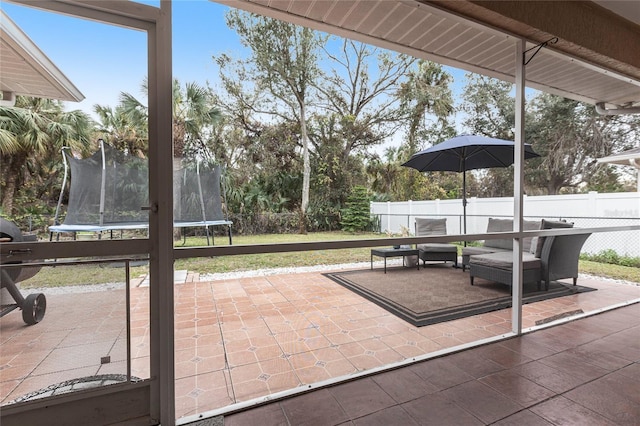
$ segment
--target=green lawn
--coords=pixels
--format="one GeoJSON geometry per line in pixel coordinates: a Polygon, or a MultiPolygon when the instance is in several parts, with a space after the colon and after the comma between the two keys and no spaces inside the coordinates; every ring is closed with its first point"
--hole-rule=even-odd
{"type": "Polygon", "coordinates": [[[579,264],[580,272],[591,275],[623,280],[638,283],[640,283],[640,268],[601,263],[584,260],[580,260],[579,264]]]}
{"type": "MultiPolygon", "coordinates": [[[[368,262],[370,258],[370,248],[355,248],[354,249],[322,250],[303,252],[281,253],[254,255],[224,256],[217,258],[194,258],[176,260],[175,270],[186,270],[203,274],[253,270],[267,268],[273,268],[338,264],[360,262],[368,262]]],[[[83,266],[75,266],[45,267],[32,278],[21,283],[21,288],[34,288],[89,284],[99,284],[125,281],[125,273],[123,268],[92,264],[83,266]]],[[[233,238],[234,245],[275,243],[327,241],[380,238],[386,238],[386,234],[361,233],[357,234],[342,232],[322,232],[324,233],[266,235],[244,236],[240,235],[233,238]]],[[[581,272],[593,275],[636,282],[640,282],[640,269],[581,260],[580,265],[581,272]]],[[[177,247],[194,247],[206,245],[206,239],[202,237],[188,238],[185,245],[182,241],[175,242],[177,247]]],[[[134,278],[145,275],[148,271],[148,265],[131,267],[131,277],[134,278]]],[[[227,240],[225,236],[216,236],[216,244],[226,244],[227,240]]]]}

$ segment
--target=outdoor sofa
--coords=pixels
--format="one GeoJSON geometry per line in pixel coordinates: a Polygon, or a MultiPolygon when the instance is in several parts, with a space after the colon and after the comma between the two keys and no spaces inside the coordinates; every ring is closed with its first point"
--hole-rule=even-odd
{"type": "MultiPolygon", "coordinates": [[[[493,239],[484,241],[483,246],[467,246],[462,249],[462,266],[463,272],[469,264],[470,257],[474,255],[481,255],[499,252],[507,252],[510,256],[513,244],[512,239],[493,239]]],[[[487,233],[502,232],[509,232],[513,231],[513,219],[505,219],[489,218],[487,228],[487,233]]],[[[542,229],[542,221],[525,221],[523,223],[523,230],[538,230],[542,229]]],[[[523,241],[523,252],[527,252],[531,249],[533,238],[525,238],[523,241]]]]}
{"type": "MultiPolygon", "coordinates": [[[[580,233],[582,234],[563,235],[537,238],[532,244],[529,252],[523,252],[522,260],[523,266],[523,284],[536,283],[540,291],[541,281],[545,281],[545,290],[548,290],[551,281],[567,278],[573,278],[573,285],[577,285],[579,256],[583,245],[592,233],[580,233]]],[[[469,261],[470,284],[474,286],[474,277],[478,277],[508,285],[512,285],[513,257],[513,251],[501,251],[488,254],[471,255],[469,261]]],[[[573,225],[565,222],[553,222],[543,221],[542,226],[546,229],[561,227],[569,227],[573,225]]]]}

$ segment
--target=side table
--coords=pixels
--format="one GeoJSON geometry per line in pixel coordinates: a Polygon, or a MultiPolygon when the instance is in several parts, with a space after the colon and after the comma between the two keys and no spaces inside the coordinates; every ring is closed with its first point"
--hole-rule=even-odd
{"type": "MultiPolygon", "coordinates": [[[[403,265],[405,267],[404,256],[419,256],[419,250],[411,248],[380,248],[378,249],[371,249],[371,269],[373,269],[373,257],[376,256],[384,258],[384,272],[386,275],[386,259],[389,257],[394,257],[403,256],[403,265]]],[[[417,264],[418,271],[420,268],[419,261],[418,259],[417,264]]]]}

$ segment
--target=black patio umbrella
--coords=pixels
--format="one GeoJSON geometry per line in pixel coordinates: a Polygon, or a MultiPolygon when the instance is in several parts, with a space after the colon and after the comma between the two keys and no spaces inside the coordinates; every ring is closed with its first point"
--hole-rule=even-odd
{"type": "MultiPolygon", "coordinates": [[[[488,168],[507,167],[514,163],[514,151],[515,143],[511,141],[476,135],[461,135],[444,141],[415,154],[401,166],[410,167],[422,172],[431,171],[454,171],[463,173],[463,202],[464,232],[466,235],[466,171],[470,170],[488,168]]],[[[525,144],[525,159],[540,157],[533,149],[530,144],[525,144]]]]}

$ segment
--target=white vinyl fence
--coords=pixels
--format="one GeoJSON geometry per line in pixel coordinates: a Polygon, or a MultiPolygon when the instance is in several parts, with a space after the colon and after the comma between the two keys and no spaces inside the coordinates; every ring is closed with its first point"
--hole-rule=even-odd
{"type": "MultiPolygon", "coordinates": [[[[524,215],[526,220],[538,220],[544,218],[552,220],[564,219],[574,223],[575,227],[599,227],[640,225],[640,192],[624,193],[604,193],[591,192],[583,194],[544,196],[524,196],[524,215]]],[[[416,217],[432,217],[447,218],[447,234],[463,234],[462,200],[428,200],[430,201],[371,202],[371,214],[379,219],[379,232],[400,233],[402,227],[406,227],[414,234],[416,217]]],[[[467,233],[485,233],[489,217],[504,218],[513,217],[513,197],[493,198],[468,198],[467,211],[467,233]]],[[[624,231],[618,232],[594,233],[586,242],[582,252],[594,254],[610,249],[623,256],[640,257],[640,231],[624,231]]]]}

